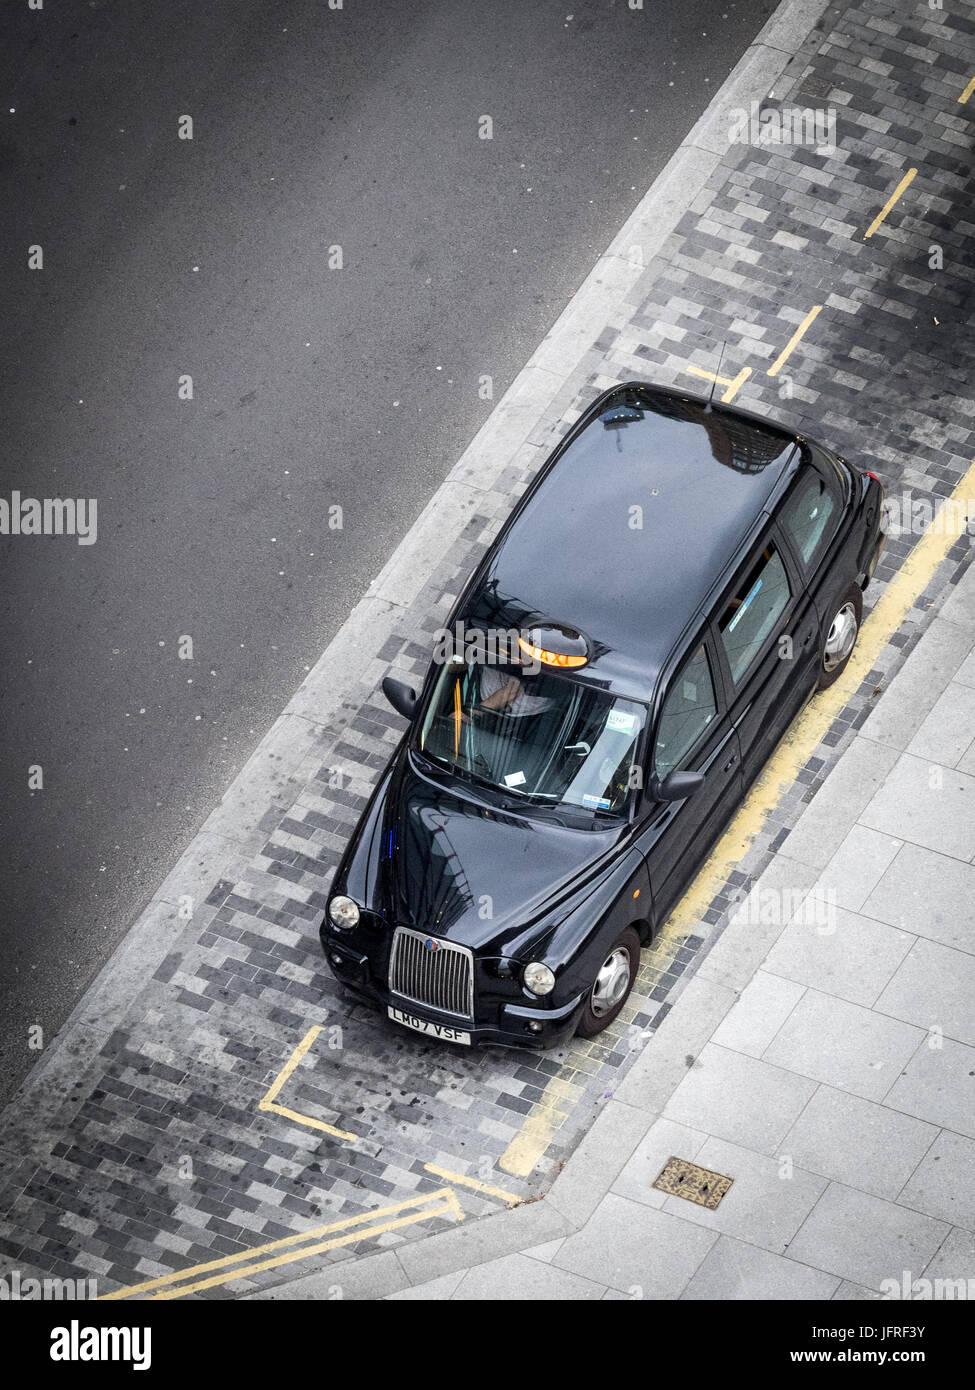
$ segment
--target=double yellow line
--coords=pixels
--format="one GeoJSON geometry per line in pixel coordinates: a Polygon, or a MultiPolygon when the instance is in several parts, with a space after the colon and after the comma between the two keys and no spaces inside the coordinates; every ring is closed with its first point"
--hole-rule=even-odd
{"type": "MultiPolygon", "coordinates": [[[[457,1221],[464,1220],[464,1212],[451,1188],[442,1189],[309,1230],[103,1295],[98,1301],[116,1301],[145,1297],[155,1300],[171,1300],[256,1274],[433,1218],[451,1216],[457,1221]]],[[[342,1275],[337,1267],[336,1276],[339,1281],[342,1275]]]]}

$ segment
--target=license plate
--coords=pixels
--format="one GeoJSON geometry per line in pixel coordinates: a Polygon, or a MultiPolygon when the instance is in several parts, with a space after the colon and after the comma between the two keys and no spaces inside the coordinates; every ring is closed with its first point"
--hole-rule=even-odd
{"type": "Polygon", "coordinates": [[[389,1018],[416,1031],[433,1036],[439,1039],[469,1045],[471,1041],[470,1033],[456,1028],[425,1020],[392,1006],[388,1006],[387,1011],[389,1018]]]}

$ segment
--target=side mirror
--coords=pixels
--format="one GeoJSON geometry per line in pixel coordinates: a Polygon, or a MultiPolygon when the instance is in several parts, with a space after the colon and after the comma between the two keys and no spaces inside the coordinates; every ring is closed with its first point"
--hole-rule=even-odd
{"type": "Polygon", "coordinates": [[[417,698],[415,691],[402,682],[387,676],[382,680],[382,690],[392,707],[407,720],[412,720],[415,711],[417,698]]]}
{"type": "Polygon", "coordinates": [[[706,781],[704,772],[685,772],[673,771],[657,784],[656,791],[657,799],[664,801],[676,801],[683,800],[698,790],[706,781]]]}

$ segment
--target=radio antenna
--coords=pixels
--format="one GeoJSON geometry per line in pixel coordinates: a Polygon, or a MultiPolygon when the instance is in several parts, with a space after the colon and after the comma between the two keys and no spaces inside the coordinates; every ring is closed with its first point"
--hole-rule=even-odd
{"type": "Polygon", "coordinates": [[[703,413],[712,413],[712,403],[715,386],[720,375],[720,371],[723,360],[723,355],[726,345],[726,340],[723,339],[720,354],[719,352],[718,371],[712,381],[710,390],[708,400],[703,413]]]}

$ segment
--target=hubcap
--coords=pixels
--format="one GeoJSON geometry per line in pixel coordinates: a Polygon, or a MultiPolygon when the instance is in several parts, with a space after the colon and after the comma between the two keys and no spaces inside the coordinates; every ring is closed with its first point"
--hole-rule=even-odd
{"type": "Polygon", "coordinates": [[[848,658],[853,648],[858,630],[856,614],[852,603],[845,603],[835,616],[826,639],[823,661],[824,669],[828,672],[833,670],[848,658]]]}
{"type": "Polygon", "coordinates": [[[602,1017],[614,1009],[625,995],[630,978],[630,959],[628,951],[621,947],[611,953],[600,969],[592,989],[591,998],[591,1009],[595,1016],[602,1017]]]}

